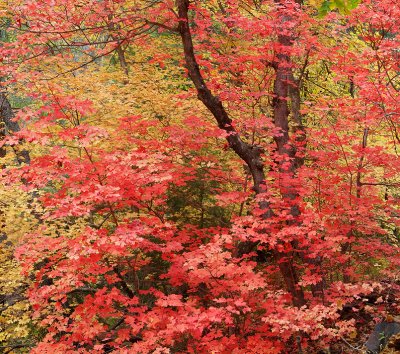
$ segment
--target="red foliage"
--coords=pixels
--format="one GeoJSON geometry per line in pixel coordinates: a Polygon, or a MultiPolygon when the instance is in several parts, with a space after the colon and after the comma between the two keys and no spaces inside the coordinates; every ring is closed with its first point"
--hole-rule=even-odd
{"type": "MultiPolygon", "coordinates": [[[[317,20],[313,8],[288,1],[224,1],[218,11],[213,1],[190,3],[189,19],[177,18],[177,9],[184,14],[185,1],[160,1],[145,9],[124,1],[47,1],[31,0],[14,7],[13,22],[18,38],[0,49],[13,78],[31,84],[42,75],[34,70],[36,60],[53,54],[56,60],[74,56],[72,48],[79,48],[84,55],[106,55],[123,46],[149,47],[144,38],[154,28],[185,41],[185,23],[189,21],[199,73],[190,64],[189,51],[184,47],[186,69],[210,115],[217,119],[215,126],[205,117],[187,113],[181,124],[165,126],[160,121],[134,116],[120,118],[118,127],[109,131],[83,122],[48,135],[43,128],[52,128],[69,109],[81,117],[97,114],[91,103],[57,93],[47,97],[34,97],[40,109],[19,114],[30,123],[28,128],[4,140],[4,144],[15,145],[20,139],[44,146],[46,153],[33,159],[30,165],[3,173],[6,184],[22,178],[27,190],[38,189],[46,212],[38,229],[28,235],[16,253],[26,273],[35,275],[29,296],[36,317],[47,333],[32,353],[100,353],[115,350],[122,353],[278,353],[325,346],[354,331],[356,318],[340,318],[343,305],[373,292],[396,292],[399,265],[397,228],[399,224],[398,197],[399,91],[398,87],[400,8],[393,0],[367,0],[350,14],[331,13],[317,20]],[[227,224],[196,225],[174,218],[170,195],[198,180],[216,180],[214,205],[228,209],[243,205],[227,224]],[[257,182],[253,168],[233,141],[235,137],[257,153],[265,179],[257,182]],[[80,30],[87,37],[107,32],[107,42],[101,49],[75,37],[80,30]],[[87,227],[71,239],[63,227],[81,218],[87,227]],[[218,102],[232,121],[226,125],[212,109],[218,102]],[[51,54],[50,46],[63,39],[67,48],[51,54]],[[30,57],[32,70],[18,71],[17,62],[26,62],[30,57]],[[49,231],[52,222],[62,225],[55,236],[49,231]],[[238,167],[247,162],[250,172],[244,177],[238,167]],[[82,154],[72,154],[68,144],[75,143],[82,154]],[[237,155],[224,149],[224,138],[237,155]],[[96,146],[98,141],[107,142],[109,148],[96,146]],[[220,149],[208,145],[217,139],[220,149]],[[250,174],[254,180],[254,190],[250,190],[250,174]],[[95,214],[103,222],[92,221],[95,214]],[[247,216],[242,213],[246,201],[247,216]]],[[[160,52],[148,63],[168,70],[171,54],[160,52]]],[[[369,309],[373,316],[384,315],[379,307],[369,309]]]]}

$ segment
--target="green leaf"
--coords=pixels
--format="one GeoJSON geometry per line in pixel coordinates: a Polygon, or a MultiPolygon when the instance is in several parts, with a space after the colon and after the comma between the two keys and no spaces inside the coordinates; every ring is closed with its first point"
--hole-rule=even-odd
{"type": "Polygon", "coordinates": [[[359,5],[360,1],[361,0],[348,0],[348,9],[352,10],[353,9],[354,9],[359,5]]]}
{"type": "Polygon", "coordinates": [[[325,17],[330,10],[331,10],[330,6],[330,2],[329,0],[325,0],[322,4],[320,8],[319,9],[318,17],[321,18],[325,17]]]}
{"type": "Polygon", "coordinates": [[[325,0],[319,9],[318,18],[322,18],[327,15],[327,13],[333,10],[337,9],[340,13],[345,14],[349,13],[349,11],[354,9],[359,5],[360,1],[361,0],[325,0]]]}

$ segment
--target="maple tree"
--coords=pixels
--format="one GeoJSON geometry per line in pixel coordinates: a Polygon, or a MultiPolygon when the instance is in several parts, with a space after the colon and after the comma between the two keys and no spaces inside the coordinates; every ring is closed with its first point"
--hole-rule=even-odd
{"type": "Polygon", "coordinates": [[[12,0],[3,8],[4,25],[11,37],[1,45],[5,95],[22,102],[14,119],[1,117],[8,128],[1,131],[1,144],[3,194],[17,196],[17,205],[8,202],[1,206],[2,230],[20,243],[15,253],[29,288],[27,292],[36,342],[26,344],[35,353],[99,353],[115,351],[123,353],[251,353],[314,352],[361,339],[360,322],[398,314],[399,272],[398,244],[399,210],[398,150],[399,138],[399,44],[400,7],[394,0],[336,1],[167,1],[123,0],[106,1],[12,0]],[[19,230],[9,219],[21,219],[19,230]]]}

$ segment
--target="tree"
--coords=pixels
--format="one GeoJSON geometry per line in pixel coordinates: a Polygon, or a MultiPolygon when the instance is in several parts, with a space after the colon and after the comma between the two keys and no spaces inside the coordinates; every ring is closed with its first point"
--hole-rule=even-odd
{"type": "Polygon", "coordinates": [[[290,1],[218,1],[194,2],[180,0],[173,2],[124,1],[62,2],[12,2],[8,8],[15,40],[2,46],[4,68],[9,74],[7,86],[32,100],[17,114],[27,127],[2,140],[5,147],[25,140],[30,146],[31,164],[4,170],[3,180],[35,193],[40,209],[37,226],[22,239],[17,255],[26,275],[34,279],[28,295],[35,317],[46,332],[33,352],[193,352],[272,353],[317,350],[361,335],[355,310],[346,315],[346,309],[359,307],[366,318],[398,313],[395,304],[398,294],[398,166],[397,159],[399,40],[400,7],[389,0],[367,0],[349,13],[355,3],[337,6],[343,13],[333,11],[320,18],[314,3],[290,1]],[[356,303],[358,298],[375,299],[372,307],[356,303]]]}

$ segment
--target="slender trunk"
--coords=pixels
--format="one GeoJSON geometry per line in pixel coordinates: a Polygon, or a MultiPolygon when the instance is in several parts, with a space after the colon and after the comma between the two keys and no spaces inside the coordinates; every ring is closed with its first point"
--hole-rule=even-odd
{"type": "MultiPolygon", "coordinates": [[[[276,144],[276,151],[279,157],[277,163],[279,172],[283,177],[287,177],[293,183],[284,183],[281,190],[282,198],[289,203],[291,210],[291,214],[295,219],[300,215],[300,211],[295,201],[298,196],[296,185],[294,180],[297,169],[303,165],[303,159],[297,155],[296,147],[289,135],[289,119],[290,111],[288,101],[291,100],[293,113],[293,119],[296,131],[294,133],[298,141],[305,141],[305,133],[300,114],[300,91],[299,83],[294,78],[291,66],[291,60],[290,56],[287,52],[293,44],[294,40],[294,35],[278,34],[278,42],[283,51],[277,54],[277,59],[273,65],[276,72],[274,86],[273,115],[274,123],[278,133],[273,137],[276,144]]],[[[294,19],[285,13],[285,8],[282,8],[282,12],[278,18],[280,28],[285,28],[285,23],[294,19]]],[[[276,0],[279,5],[281,1],[276,0]]]]}
{"type": "MultiPolygon", "coordinates": [[[[3,117],[0,117],[2,118],[0,122],[0,138],[1,140],[5,138],[6,134],[6,126],[3,117]]],[[[2,158],[6,156],[6,149],[4,145],[0,147],[0,158],[2,158]]],[[[1,115],[3,116],[3,114],[1,115]]]]}
{"type": "MultiPolygon", "coordinates": [[[[0,133],[0,138],[4,138],[7,133],[17,132],[21,130],[17,122],[13,120],[14,118],[14,114],[11,106],[4,92],[0,92],[0,118],[1,122],[0,133]]],[[[16,148],[13,147],[16,157],[18,164],[23,164],[21,163],[30,164],[30,159],[29,152],[23,149],[20,151],[16,148]]],[[[6,151],[3,146],[0,150],[0,157],[4,157],[6,155],[6,151]]]]}
{"type": "MultiPolygon", "coordinates": [[[[274,124],[279,133],[274,138],[277,147],[276,149],[278,157],[277,162],[279,174],[287,182],[282,184],[281,192],[282,198],[290,209],[290,213],[293,219],[287,223],[290,225],[299,224],[300,210],[296,200],[299,196],[297,188],[296,174],[298,169],[302,167],[304,163],[303,152],[298,149],[304,149],[306,140],[306,133],[302,121],[300,110],[300,96],[301,74],[300,79],[296,80],[293,73],[291,57],[288,53],[295,40],[294,32],[289,34],[286,32],[278,34],[278,43],[283,50],[277,54],[277,59],[273,66],[276,71],[274,87],[273,115],[274,119],[274,124]],[[291,139],[289,133],[289,116],[291,120],[294,138],[291,139]]],[[[292,243],[293,248],[298,250],[297,255],[315,271],[321,271],[322,265],[322,261],[321,257],[310,259],[307,254],[306,250],[300,250],[296,242],[292,243]]],[[[281,0],[275,0],[280,7],[280,13],[278,17],[279,24],[279,28],[283,29],[286,28],[285,23],[293,21],[293,16],[281,0]]],[[[312,290],[313,296],[323,298],[324,281],[323,279],[316,284],[312,286],[312,290]]],[[[301,6],[301,0],[295,2],[301,6]]],[[[303,72],[307,63],[306,59],[303,69],[303,72]]]]}
{"type": "MultiPolygon", "coordinates": [[[[363,135],[361,144],[362,148],[362,152],[358,162],[356,180],[356,198],[359,199],[361,198],[361,193],[363,184],[361,180],[362,179],[362,175],[361,171],[364,166],[364,161],[365,157],[364,150],[366,149],[368,141],[369,127],[365,127],[363,131],[363,135]]],[[[348,259],[345,264],[345,268],[343,271],[343,281],[346,283],[351,283],[351,278],[347,273],[346,275],[345,269],[349,269],[352,261],[348,259]]],[[[342,245],[341,252],[342,254],[351,253],[351,243],[347,242],[342,245]]],[[[347,235],[349,238],[354,236],[353,221],[351,224],[351,228],[347,235]]]]}
{"type": "Polygon", "coordinates": [[[126,76],[127,77],[129,77],[129,68],[128,64],[126,60],[124,48],[123,50],[122,45],[122,40],[115,35],[114,32],[119,30],[118,29],[118,28],[113,21],[113,16],[108,14],[108,18],[109,22],[107,25],[108,29],[109,29],[111,38],[115,41],[117,45],[115,50],[118,56],[119,63],[121,68],[126,76]]]}
{"type": "MultiPolygon", "coordinates": [[[[284,183],[280,183],[280,190],[283,201],[290,210],[290,215],[294,218],[286,222],[287,225],[297,224],[300,210],[296,202],[298,195],[295,181],[296,177],[295,175],[296,171],[304,162],[296,157],[296,147],[291,140],[289,134],[289,119],[290,111],[288,103],[291,97],[297,99],[296,104],[300,104],[299,88],[294,81],[292,70],[290,67],[290,58],[288,54],[277,53],[277,61],[273,64],[276,71],[274,86],[273,115],[273,120],[274,124],[277,129],[277,133],[274,137],[276,148],[278,170],[280,178],[284,179],[284,183]]],[[[292,37],[285,35],[278,35],[278,42],[283,48],[292,46],[292,37]]],[[[296,297],[300,303],[304,303],[304,294],[298,286],[290,291],[296,293],[296,297]]],[[[286,262],[290,264],[290,268],[294,269],[294,261],[295,251],[286,254],[286,262]]],[[[295,272],[292,273],[293,283],[298,283],[298,279],[295,272]]],[[[302,128],[300,113],[296,111],[298,123],[302,128]]],[[[282,16],[282,28],[284,28],[284,23],[287,19],[282,16]]],[[[292,242],[292,247],[296,250],[296,242],[292,242]]],[[[304,135],[304,130],[302,130],[302,135],[304,135]]],[[[290,274],[285,275],[287,278],[290,274]]]]}
{"type": "Polygon", "coordinates": [[[129,76],[129,69],[125,56],[125,51],[122,49],[121,44],[118,44],[118,46],[116,50],[120,64],[121,67],[127,77],[129,76]]]}

